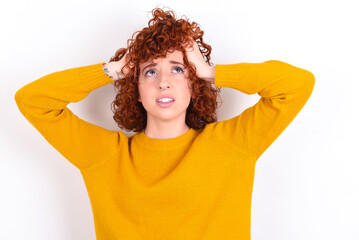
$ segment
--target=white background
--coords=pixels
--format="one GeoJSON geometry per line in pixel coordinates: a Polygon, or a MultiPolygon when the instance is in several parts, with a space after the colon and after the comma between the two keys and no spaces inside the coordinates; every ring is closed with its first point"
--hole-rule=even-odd
{"type": "MultiPolygon", "coordinates": [[[[311,0],[291,1],[285,0],[211,1],[106,1],[70,0],[54,1],[36,0],[0,1],[0,64],[0,99],[1,103],[0,132],[0,239],[77,240],[96,239],[90,202],[80,171],[63,158],[20,113],[14,100],[15,92],[26,84],[52,72],[108,61],[120,47],[126,47],[126,41],[136,31],[146,26],[151,16],[149,12],[155,7],[168,6],[176,12],[178,17],[185,15],[192,21],[198,22],[205,33],[204,41],[212,46],[212,63],[227,64],[243,62],[262,62],[268,60],[279,60],[310,71],[314,74],[316,81],[312,96],[299,114],[282,134],[257,161],[252,206],[252,219],[251,232],[253,240],[278,240],[359,239],[359,176],[358,137],[359,131],[358,78],[358,27],[359,17],[354,1],[319,1],[311,0]]],[[[81,118],[111,130],[119,130],[112,118],[110,107],[115,95],[114,86],[110,84],[93,91],[84,101],[68,104],[69,108],[81,118]]],[[[247,95],[233,89],[222,88],[223,105],[219,111],[219,120],[228,119],[237,115],[260,99],[258,95],[247,95]]]]}

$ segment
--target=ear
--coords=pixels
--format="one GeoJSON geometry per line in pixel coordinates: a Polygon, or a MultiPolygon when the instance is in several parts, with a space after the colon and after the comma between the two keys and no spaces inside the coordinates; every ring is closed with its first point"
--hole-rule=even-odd
{"type": "Polygon", "coordinates": [[[138,102],[142,102],[140,95],[138,98],[138,102]]]}
{"type": "Polygon", "coordinates": [[[196,96],[194,92],[192,90],[191,98],[195,98],[196,96]]]}
{"type": "Polygon", "coordinates": [[[190,88],[191,94],[191,98],[195,98],[196,97],[195,93],[192,88],[193,88],[193,83],[191,82],[190,81],[188,87],[190,88]]]}

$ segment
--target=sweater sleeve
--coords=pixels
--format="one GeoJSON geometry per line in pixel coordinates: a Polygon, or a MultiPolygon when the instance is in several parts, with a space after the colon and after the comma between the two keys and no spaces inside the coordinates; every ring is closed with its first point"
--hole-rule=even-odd
{"type": "Polygon", "coordinates": [[[214,123],[213,126],[214,133],[220,138],[232,145],[236,149],[249,154],[256,161],[264,152],[278,137],[296,116],[301,110],[309,98],[313,90],[315,81],[315,77],[310,71],[276,60],[271,60],[260,63],[246,63],[248,62],[224,65],[220,64],[216,65],[215,76],[215,86],[220,87],[228,87],[233,88],[247,94],[253,94],[258,93],[261,97],[259,101],[254,105],[244,110],[241,114],[230,119],[214,123]]]}
{"type": "Polygon", "coordinates": [[[114,81],[104,73],[102,67],[103,63],[69,69],[52,73],[44,76],[26,85],[17,91],[15,95],[15,100],[20,111],[23,115],[41,134],[44,138],[68,160],[80,170],[86,169],[105,161],[118,151],[120,138],[119,132],[111,131],[85,121],[76,116],[67,106],[71,102],[77,102],[85,98],[91,91],[114,81]]]}

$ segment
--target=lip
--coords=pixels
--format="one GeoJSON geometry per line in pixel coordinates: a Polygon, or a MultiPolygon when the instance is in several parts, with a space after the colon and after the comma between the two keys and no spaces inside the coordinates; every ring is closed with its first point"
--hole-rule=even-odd
{"type": "Polygon", "coordinates": [[[156,102],[156,103],[159,107],[163,108],[167,108],[171,107],[174,103],[176,101],[171,101],[173,102],[164,102],[166,103],[156,102]]]}
{"type": "Polygon", "coordinates": [[[162,98],[170,98],[174,100],[173,103],[175,100],[175,99],[172,95],[168,94],[163,94],[165,95],[162,95],[156,98],[156,102],[158,103],[158,100],[162,98]]]}

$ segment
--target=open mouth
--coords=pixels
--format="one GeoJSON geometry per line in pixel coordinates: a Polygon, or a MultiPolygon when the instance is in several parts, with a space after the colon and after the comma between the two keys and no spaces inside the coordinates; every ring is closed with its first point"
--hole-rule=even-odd
{"type": "Polygon", "coordinates": [[[172,101],[164,102],[156,101],[156,102],[158,106],[166,108],[172,106],[173,105],[175,101],[174,100],[172,101]]]}

